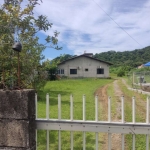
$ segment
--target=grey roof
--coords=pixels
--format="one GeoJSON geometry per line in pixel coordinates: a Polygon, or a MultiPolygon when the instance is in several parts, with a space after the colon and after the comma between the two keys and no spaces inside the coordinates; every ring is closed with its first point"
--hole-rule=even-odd
{"type": "Polygon", "coordinates": [[[80,57],[85,57],[95,60],[105,63],[109,65],[114,65],[112,63],[105,61],[95,58],[89,56],[84,54],[74,57],[71,58],[60,63],[58,65],[64,64],[66,62],[80,57]]]}

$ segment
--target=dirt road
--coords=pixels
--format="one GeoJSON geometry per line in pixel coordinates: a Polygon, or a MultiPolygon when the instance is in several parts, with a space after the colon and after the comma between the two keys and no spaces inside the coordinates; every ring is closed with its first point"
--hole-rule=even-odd
{"type": "MultiPolygon", "coordinates": [[[[124,94],[119,84],[120,81],[119,80],[115,80],[113,83],[102,87],[95,92],[95,95],[98,95],[99,99],[101,112],[102,114],[100,120],[106,121],[108,118],[108,99],[107,90],[109,86],[113,86],[115,98],[116,102],[115,101],[116,109],[116,114],[115,112],[112,116],[112,121],[116,121],[117,122],[122,120],[120,120],[121,108],[121,103],[120,99],[124,94]]],[[[113,134],[111,135],[112,143],[112,150],[121,150],[121,135],[119,134],[113,134]]],[[[144,105],[145,107],[145,102],[140,98],[139,94],[136,94],[135,92],[135,94],[138,98],[139,99],[136,107],[138,107],[139,108],[141,113],[144,114],[145,112],[144,105]]],[[[101,147],[103,147],[100,149],[107,150],[108,148],[108,135],[106,134],[102,134],[101,140],[102,139],[104,140],[100,142],[102,143],[101,147]]],[[[126,81],[122,79],[121,81],[123,85],[127,87],[126,81]]],[[[131,98],[125,100],[130,103],[131,103],[131,98]]],[[[126,149],[128,149],[126,145],[125,148],[126,149]]],[[[144,115],[143,117],[145,117],[144,115]]]]}

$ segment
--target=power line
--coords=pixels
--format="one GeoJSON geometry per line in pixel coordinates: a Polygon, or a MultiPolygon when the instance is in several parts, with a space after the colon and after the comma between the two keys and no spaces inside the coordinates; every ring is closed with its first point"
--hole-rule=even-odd
{"type": "Polygon", "coordinates": [[[132,39],[141,46],[143,46],[135,39],[124,29],[109,15],[95,0],[92,1],[96,3],[95,4],[99,5],[98,6],[109,18],[120,28],[132,39]]]}

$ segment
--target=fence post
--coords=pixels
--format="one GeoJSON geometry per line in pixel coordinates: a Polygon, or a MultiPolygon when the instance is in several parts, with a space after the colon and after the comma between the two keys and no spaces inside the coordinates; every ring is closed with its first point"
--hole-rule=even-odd
{"type": "MultiPolygon", "coordinates": [[[[46,97],[46,119],[49,120],[49,94],[47,92],[46,97]]],[[[46,133],[47,138],[46,139],[46,147],[47,149],[45,150],[49,150],[49,130],[47,130],[46,133]]]]}
{"type": "MultiPolygon", "coordinates": [[[[61,120],[61,95],[59,93],[58,98],[58,120],[61,120]]],[[[59,143],[58,146],[58,150],[61,150],[61,131],[59,129],[58,134],[59,143]]]]}
{"type": "Polygon", "coordinates": [[[35,129],[35,90],[31,90],[27,89],[25,90],[14,90],[10,91],[8,90],[6,91],[0,90],[0,138],[0,148],[1,150],[10,149],[20,150],[21,149],[30,149],[34,150],[36,149],[36,145],[35,138],[36,140],[35,129]]]}
{"type": "MultiPolygon", "coordinates": [[[[110,124],[111,120],[111,97],[109,97],[108,100],[108,121],[110,124]]],[[[111,150],[111,133],[108,133],[108,150],[111,150]]]]}
{"type": "MultiPolygon", "coordinates": [[[[122,111],[122,122],[123,124],[125,120],[124,117],[124,96],[121,97],[122,111]]],[[[122,150],[124,150],[124,134],[121,134],[121,137],[122,141],[121,139],[122,143],[122,150]]]]}
{"type": "MultiPolygon", "coordinates": [[[[95,121],[98,122],[98,95],[96,95],[95,98],[95,121]]],[[[96,144],[95,149],[98,150],[98,132],[96,132],[95,135],[96,141],[95,146],[96,144]]]]}
{"type": "Polygon", "coordinates": [[[135,97],[132,97],[132,123],[135,123],[135,97]]]}
{"type": "Polygon", "coordinates": [[[70,95],[70,120],[73,121],[73,95],[70,95]]]}
{"type": "MultiPolygon", "coordinates": [[[[149,111],[150,107],[149,104],[150,106],[150,98],[148,96],[147,98],[147,112],[146,119],[146,123],[149,124],[149,115],[150,109],[149,111]]],[[[149,150],[149,134],[147,134],[146,137],[146,150],[149,150]]]]}
{"type": "MultiPolygon", "coordinates": [[[[85,106],[86,108],[85,103],[85,95],[83,95],[83,121],[87,120],[86,119],[86,109],[85,106]]],[[[86,134],[87,133],[83,132],[83,150],[87,149],[86,148],[86,134]]]]}
{"type": "Polygon", "coordinates": [[[109,97],[108,100],[108,122],[111,122],[111,97],[109,97]]]}
{"type": "Polygon", "coordinates": [[[132,82],[132,88],[134,88],[134,71],[133,73],[132,77],[133,75],[132,82]]]}
{"type": "MultiPolygon", "coordinates": [[[[135,97],[133,97],[132,100],[132,123],[136,124],[135,123],[135,97]]],[[[132,149],[135,150],[135,134],[133,134],[132,137],[132,149]]]]}
{"type": "MultiPolygon", "coordinates": [[[[73,121],[73,95],[70,95],[70,120],[73,121]]],[[[71,136],[71,150],[73,150],[73,144],[74,146],[73,142],[74,144],[73,139],[73,131],[70,132],[71,136]]]]}

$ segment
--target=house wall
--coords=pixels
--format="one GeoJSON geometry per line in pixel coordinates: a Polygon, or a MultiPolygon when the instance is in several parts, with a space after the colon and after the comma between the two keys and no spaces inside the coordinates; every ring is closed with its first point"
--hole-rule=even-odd
{"type": "Polygon", "coordinates": [[[73,59],[69,60],[63,64],[61,64],[57,67],[60,69],[64,69],[64,75],[70,77],[70,78],[81,77],[95,77],[100,78],[105,77],[109,77],[109,65],[103,62],[101,62],[97,60],[92,59],[82,56],[84,57],[80,57],[73,59]],[[97,68],[104,68],[104,74],[97,74],[97,68]],[[77,69],[77,74],[70,74],[70,69],[77,69]],[[85,69],[88,69],[88,71],[85,71],[85,69]]]}

